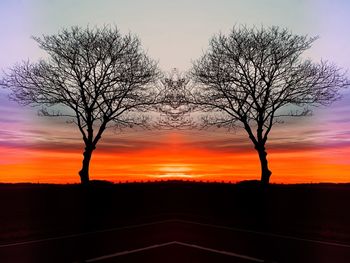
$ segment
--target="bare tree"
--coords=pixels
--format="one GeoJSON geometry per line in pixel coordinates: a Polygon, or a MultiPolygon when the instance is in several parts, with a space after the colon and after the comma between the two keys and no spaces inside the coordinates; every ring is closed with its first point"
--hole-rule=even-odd
{"type": "Polygon", "coordinates": [[[180,73],[177,68],[171,69],[173,70],[161,78],[160,82],[162,93],[162,103],[159,104],[158,111],[161,113],[159,123],[158,121],[158,126],[164,129],[186,129],[193,126],[193,123],[190,114],[193,110],[191,104],[187,103],[186,92],[187,86],[190,80],[184,73],[180,73]]]}
{"type": "Polygon", "coordinates": [[[147,111],[157,103],[158,93],[154,85],[149,85],[159,77],[158,65],[144,53],[138,38],[129,34],[124,36],[120,34],[117,28],[106,26],[102,28],[88,28],[73,27],[69,29],[64,29],[55,35],[46,35],[40,38],[34,38],[42,49],[47,52],[48,58],[35,63],[26,62],[15,65],[1,82],[2,85],[12,90],[11,97],[23,105],[42,105],[41,113],[47,116],[58,116],[65,117],[77,125],[82,136],[85,146],[83,157],[82,167],[79,173],[82,185],[89,182],[89,167],[92,154],[104,131],[110,126],[125,127],[123,126],[143,125],[147,120],[143,112],[147,111]]]}
{"type": "Polygon", "coordinates": [[[327,105],[339,98],[339,89],[350,85],[345,73],[334,65],[323,61],[316,63],[302,57],[303,52],[308,50],[317,38],[292,34],[289,30],[276,27],[248,28],[244,27],[234,27],[228,35],[218,34],[211,39],[208,50],[201,58],[194,62],[191,74],[196,85],[192,88],[188,96],[190,102],[197,105],[201,111],[205,113],[203,117],[204,125],[216,125],[230,128],[240,126],[245,129],[259,156],[261,167],[261,181],[263,185],[268,185],[271,174],[268,165],[266,143],[270,132],[275,123],[282,122],[283,118],[291,116],[295,117],[308,115],[310,112],[309,105],[327,105]]]}

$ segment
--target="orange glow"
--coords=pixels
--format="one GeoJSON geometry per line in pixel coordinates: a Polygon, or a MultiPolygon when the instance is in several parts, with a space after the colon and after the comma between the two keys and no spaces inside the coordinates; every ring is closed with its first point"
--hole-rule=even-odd
{"type": "MultiPolygon", "coordinates": [[[[254,150],[236,152],[232,148],[232,152],[197,148],[181,142],[181,137],[170,136],[172,140],[166,146],[123,152],[115,152],[104,149],[96,149],[91,162],[91,179],[108,180],[116,182],[137,181],[148,181],[178,179],[204,181],[218,181],[233,182],[245,180],[259,179],[259,164],[258,157],[254,150]]],[[[350,164],[346,156],[350,156],[350,147],[337,147],[324,149],[303,149],[290,151],[270,150],[268,156],[272,173],[271,181],[277,183],[330,182],[350,182],[350,164]]],[[[79,178],[77,173],[80,168],[82,157],[82,153],[78,151],[47,150],[1,147],[0,152],[2,158],[0,166],[0,182],[79,183],[79,178]]]]}

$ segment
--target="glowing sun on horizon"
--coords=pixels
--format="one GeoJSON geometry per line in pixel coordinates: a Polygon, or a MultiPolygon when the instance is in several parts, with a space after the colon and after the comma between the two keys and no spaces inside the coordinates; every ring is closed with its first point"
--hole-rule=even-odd
{"type": "Polygon", "coordinates": [[[187,165],[183,164],[160,164],[162,165],[158,165],[158,169],[156,170],[160,173],[151,176],[154,178],[195,178],[199,176],[195,175],[191,175],[190,173],[193,169],[187,165]]]}
{"type": "Polygon", "coordinates": [[[167,174],[155,175],[152,177],[156,178],[193,178],[197,177],[197,176],[181,173],[165,173],[167,174]]]}

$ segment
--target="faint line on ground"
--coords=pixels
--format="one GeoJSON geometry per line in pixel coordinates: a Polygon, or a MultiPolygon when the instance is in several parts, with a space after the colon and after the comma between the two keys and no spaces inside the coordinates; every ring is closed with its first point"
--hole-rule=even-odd
{"type": "Polygon", "coordinates": [[[173,242],[168,242],[160,244],[153,245],[141,248],[114,253],[82,261],[87,263],[91,262],[95,262],[103,260],[121,256],[133,254],[140,252],[154,249],[172,245],[178,245],[193,248],[211,252],[214,253],[232,257],[234,257],[247,260],[254,262],[259,262],[263,263],[267,261],[264,260],[249,256],[221,250],[218,250],[193,244],[176,241],[171,241],[173,242]]]}
{"type": "Polygon", "coordinates": [[[350,248],[350,244],[346,244],[334,242],[303,238],[293,236],[264,232],[251,230],[232,227],[221,225],[217,225],[186,220],[178,219],[166,219],[168,220],[155,221],[147,223],[138,224],[118,227],[87,232],[65,235],[34,240],[18,242],[0,245],[0,248],[11,247],[32,244],[63,239],[75,238],[78,237],[94,234],[110,232],[121,230],[137,228],[167,223],[181,223],[190,224],[208,227],[233,231],[237,232],[248,233],[286,239],[306,242],[332,246],[350,248]]]}
{"type": "Polygon", "coordinates": [[[121,230],[137,228],[148,226],[172,222],[177,221],[172,219],[167,219],[169,220],[156,221],[147,223],[124,226],[107,229],[85,232],[81,233],[71,234],[54,237],[45,238],[41,239],[18,242],[0,245],[0,248],[18,246],[44,242],[56,240],[73,238],[83,236],[94,234],[110,232],[121,230]]]}
{"type": "Polygon", "coordinates": [[[262,235],[280,238],[307,242],[333,246],[343,247],[350,248],[350,244],[346,244],[334,242],[326,241],[311,239],[297,237],[293,236],[278,234],[271,233],[251,230],[232,227],[227,226],[210,224],[206,223],[197,222],[179,219],[175,221],[180,222],[191,224],[198,225],[215,228],[229,230],[237,232],[242,232],[254,234],[262,235]]]}
{"type": "Polygon", "coordinates": [[[265,262],[265,260],[264,260],[249,256],[226,251],[222,250],[219,250],[201,246],[193,244],[175,241],[174,244],[176,244],[184,246],[198,249],[215,253],[233,257],[244,259],[256,262],[265,262]]]}

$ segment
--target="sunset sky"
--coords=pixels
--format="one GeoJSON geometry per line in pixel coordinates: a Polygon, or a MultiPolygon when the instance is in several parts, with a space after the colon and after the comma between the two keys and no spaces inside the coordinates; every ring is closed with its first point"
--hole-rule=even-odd
{"type": "MultiPolygon", "coordinates": [[[[203,54],[211,37],[218,32],[226,33],[235,25],[244,24],[248,26],[258,25],[287,27],[295,33],[321,36],[305,55],[315,61],[328,60],[345,69],[350,69],[350,2],[346,0],[325,1],[321,0],[240,0],[180,0],[176,1],[158,0],[74,0],[1,0],[0,5],[0,68],[4,70],[18,62],[25,60],[35,61],[45,55],[30,37],[57,33],[61,28],[75,25],[86,26],[117,25],[122,33],[132,32],[139,36],[148,55],[158,61],[161,69],[165,72],[177,67],[181,72],[190,69],[191,62],[203,54]]],[[[140,181],[174,179],[213,181],[240,181],[260,178],[258,157],[244,131],[206,130],[173,131],[169,130],[148,131],[137,129],[122,133],[118,131],[108,131],[103,137],[94,154],[91,165],[91,178],[115,181],[140,181]]],[[[79,183],[77,173],[81,165],[83,146],[81,136],[75,126],[59,119],[49,119],[37,116],[37,109],[18,105],[8,100],[6,91],[0,89],[0,182],[24,182],[79,183]]],[[[322,107],[314,109],[314,116],[289,120],[274,127],[267,145],[273,183],[330,182],[350,182],[350,90],[342,91],[343,99],[326,108],[322,107]]]]}

